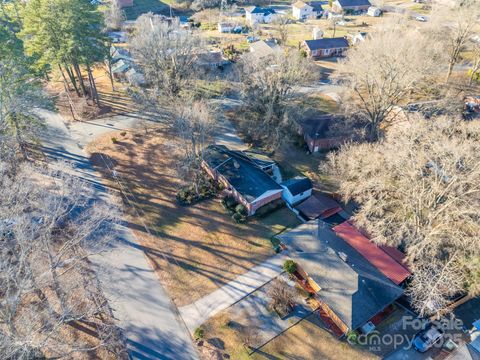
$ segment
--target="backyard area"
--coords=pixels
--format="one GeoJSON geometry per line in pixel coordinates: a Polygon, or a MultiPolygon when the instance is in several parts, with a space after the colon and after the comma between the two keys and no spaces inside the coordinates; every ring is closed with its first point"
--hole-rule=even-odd
{"type": "Polygon", "coordinates": [[[125,192],[131,192],[127,199],[135,206],[126,206],[128,225],[134,231],[154,269],[177,306],[184,306],[208,294],[259,264],[274,254],[270,239],[287,228],[296,226],[299,222],[290,210],[282,208],[261,218],[253,218],[245,224],[236,224],[221,205],[218,198],[207,200],[192,206],[182,206],[176,202],[176,192],[184,183],[177,177],[176,166],[178,147],[174,145],[174,138],[167,128],[155,128],[147,131],[127,132],[108,134],[93,142],[87,147],[93,162],[109,182],[112,188],[118,190],[119,186],[112,176],[112,168],[120,180],[125,192]],[[106,162],[111,170],[105,167],[106,162]]]}

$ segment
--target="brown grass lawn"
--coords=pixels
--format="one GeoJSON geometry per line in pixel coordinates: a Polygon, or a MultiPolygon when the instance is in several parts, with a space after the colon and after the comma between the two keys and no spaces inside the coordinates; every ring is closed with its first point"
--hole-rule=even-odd
{"type": "Polygon", "coordinates": [[[273,359],[290,359],[303,360],[318,359],[333,360],[341,358],[345,360],[363,359],[361,360],[379,359],[378,357],[357,347],[352,346],[343,341],[339,341],[336,337],[325,330],[320,319],[316,314],[312,314],[304,320],[291,328],[286,332],[273,340],[262,348],[252,356],[254,360],[273,359]]]}
{"type": "MultiPolygon", "coordinates": [[[[257,360],[293,359],[298,360],[306,360],[319,359],[332,360],[341,358],[346,360],[353,359],[371,360],[380,358],[358,347],[354,347],[343,341],[339,341],[336,337],[325,330],[322,322],[316,314],[311,315],[271,341],[250,356],[243,345],[246,329],[244,324],[231,321],[228,309],[227,310],[210,319],[203,327],[205,332],[205,346],[209,348],[215,348],[221,353],[227,353],[231,359],[240,360],[252,359],[257,360]]],[[[203,358],[207,360],[208,356],[203,358]]]]}
{"type": "MultiPolygon", "coordinates": [[[[93,160],[106,177],[110,178],[110,172],[105,171],[97,153],[101,153],[109,157],[117,173],[135,197],[134,203],[139,210],[140,216],[130,207],[126,207],[128,219],[132,228],[144,247],[147,255],[162,282],[177,305],[182,306],[192,302],[230,281],[274,254],[269,240],[273,235],[298,224],[297,220],[289,210],[284,208],[262,219],[253,219],[247,224],[237,225],[225,212],[218,199],[211,199],[189,207],[180,206],[175,200],[176,191],[184,183],[176,177],[175,164],[177,156],[172,135],[165,129],[150,130],[148,136],[143,132],[120,134],[109,134],[94,141],[88,148],[93,160]],[[112,135],[118,139],[118,144],[113,144],[111,140],[112,135]],[[152,235],[146,232],[143,224],[146,224],[152,235]]],[[[118,186],[113,180],[109,179],[113,188],[118,186]]]]}

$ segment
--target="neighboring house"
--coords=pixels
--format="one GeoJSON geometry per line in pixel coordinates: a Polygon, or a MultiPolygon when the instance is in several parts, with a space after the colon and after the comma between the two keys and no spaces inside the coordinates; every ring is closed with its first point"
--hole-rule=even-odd
{"type": "Polygon", "coordinates": [[[121,60],[125,60],[129,62],[133,62],[133,59],[130,52],[126,49],[122,47],[112,45],[110,48],[110,55],[113,63],[114,62],[121,60]]]}
{"type": "Polygon", "coordinates": [[[359,32],[355,34],[348,34],[348,35],[351,39],[351,43],[352,45],[356,45],[365,41],[367,36],[367,33],[365,32],[359,32]]]}
{"type": "Polygon", "coordinates": [[[277,43],[276,41],[272,40],[259,40],[261,41],[254,42],[250,44],[250,53],[255,57],[260,59],[263,58],[270,56],[274,57],[275,56],[281,52],[281,48],[277,43]]]}
{"type": "Polygon", "coordinates": [[[125,77],[128,82],[132,85],[137,86],[142,86],[146,84],[146,80],[144,75],[136,69],[133,67],[125,73],[125,77]]]}
{"type": "Polygon", "coordinates": [[[250,25],[254,25],[260,23],[269,23],[273,21],[276,15],[276,11],[272,8],[263,8],[255,6],[245,8],[246,16],[246,20],[250,25]]]}
{"type": "Polygon", "coordinates": [[[127,39],[125,32],[121,31],[111,31],[106,34],[109,36],[113,43],[124,43],[128,40],[127,39]]]}
{"type": "Polygon", "coordinates": [[[120,8],[128,7],[132,7],[134,4],[134,0],[115,0],[120,8]]]}
{"type": "Polygon", "coordinates": [[[380,247],[375,244],[349,222],[346,221],[332,228],[336,234],[357,251],[377,269],[394,283],[398,285],[402,284],[412,273],[403,265],[389,255],[380,247]]]}
{"type": "Polygon", "coordinates": [[[221,33],[232,33],[236,26],[234,24],[228,23],[224,23],[220,22],[219,24],[218,22],[218,31],[221,33]]]}
{"type": "Polygon", "coordinates": [[[330,115],[324,115],[297,120],[297,123],[299,128],[299,132],[304,138],[310,152],[314,153],[323,150],[327,150],[341,145],[345,140],[343,137],[335,136],[331,134],[331,127],[334,122],[343,121],[343,117],[329,114],[330,115]]]}
{"type": "Polygon", "coordinates": [[[330,217],[342,211],[341,206],[331,197],[325,194],[321,193],[315,193],[294,208],[299,211],[300,215],[307,220],[313,220],[318,218],[325,219],[330,217]]]}
{"type": "Polygon", "coordinates": [[[336,38],[325,38],[313,40],[306,40],[302,42],[302,48],[306,51],[308,56],[315,58],[320,58],[338,56],[343,56],[345,52],[349,46],[348,41],[343,37],[336,38]]]}
{"type": "Polygon", "coordinates": [[[224,60],[222,52],[218,51],[209,51],[211,52],[202,53],[197,55],[197,60],[195,64],[196,66],[206,68],[218,68],[227,64],[228,60],[224,60]]]}
{"type": "Polygon", "coordinates": [[[314,295],[314,300],[321,316],[328,318],[332,330],[339,336],[360,328],[371,321],[375,326],[380,314],[390,308],[391,304],[404,294],[403,289],[388,278],[355,249],[333,232],[327,223],[320,220],[313,220],[301,225],[290,231],[277,236],[289,251],[289,255],[297,264],[297,272],[302,279],[301,283],[314,295]]]}
{"type": "Polygon", "coordinates": [[[122,80],[125,78],[125,73],[132,67],[132,63],[122,59],[113,64],[112,67],[112,73],[115,78],[122,80]]]}
{"type": "Polygon", "coordinates": [[[320,2],[318,1],[306,3],[302,1],[298,1],[292,4],[292,15],[295,19],[302,20],[311,18],[315,19],[321,16],[323,12],[323,9],[320,2]]]}
{"type": "Polygon", "coordinates": [[[305,177],[295,177],[285,181],[280,184],[283,189],[282,198],[290,205],[294,205],[302,201],[311,196],[313,188],[312,183],[309,178],[305,177]]]}
{"type": "Polygon", "coordinates": [[[368,8],[367,15],[374,17],[379,17],[382,13],[381,9],[377,7],[372,6],[368,8]]]}
{"type": "Polygon", "coordinates": [[[449,360],[480,360],[480,297],[476,297],[465,302],[454,309],[453,313],[456,319],[461,321],[465,334],[468,334],[469,340],[466,344],[461,344],[457,349],[453,351],[451,355],[446,358],[449,360]]]}
{"type": "Polygon", "coordinates": [[[254,215],[259,208],[272,202],[281,199],[283,190],[281,186],[275,182],[267,172],[274,169],[272,162],[264,161],[260,158],[258,159],[246,152],[231,150],[222,145],[211,145],[205,150],[202,165],[206,171],[211,177],[225,186],[226,191],[240,203],[246,207],[248,215],[254,215]]]}
{"type": "Polygon", "coordinates": [[[352,13],[356,13],[367,12],[371,4],[368,0],[337,0],[333,2],[333,6],[332,7],[335,12],[352,13]]]}

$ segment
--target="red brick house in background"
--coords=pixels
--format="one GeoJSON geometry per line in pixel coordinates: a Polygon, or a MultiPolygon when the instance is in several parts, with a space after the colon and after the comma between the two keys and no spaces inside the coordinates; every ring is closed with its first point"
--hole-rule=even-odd
{"type": "Polygon", "coordinates": [[[346,51],[349,47],[349,44],[346,38],[342,37],[336,38],[325,38],[313,40],[304,40],[301,46],[306,52],[309,57],[317,58],[321,58],[339,56],[343,56],[346,51]]]}
{"type": "Polygon", "coordinates": [[[276,163],[265,158],[258,158],[246,151],[241,151],[231,150],[222,145],[211,145],[205,151],[202,166],[213,179],[224,185],[229,194],[246,207],[249,216],[254,215],[257,210],[263,206],[282,198],[282,188],[271,176],[275,177],[275,173],[276,163]]]}
{"type": "Polygon", "coordinates": [[[323,115],[297,120],[297,123],[299,127],[299,132],[303,137],[311,153],[322,150],[327,150],[341,145],[345,140],[345,138],[332,135],[331,129],[334,122],[343,120],[343,117],[329,114],[327,115],[323,115]]]}
{"type": "Polygon", "coordinates": [[[128,7],[132,7],[134,4],[134,0],[115,0],[113,1],[117,1],[118,6],[121,8],[128,7]]]}

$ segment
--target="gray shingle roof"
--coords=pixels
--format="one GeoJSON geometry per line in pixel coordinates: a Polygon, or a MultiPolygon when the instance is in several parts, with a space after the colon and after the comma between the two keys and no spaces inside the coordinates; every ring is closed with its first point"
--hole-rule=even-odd
{"type": "Polygon", "coordinates": [[[286,244],[292,259],[298,263],[321,288],[317,295],[321,301],[325,302],[350,329],[357,329],[397,299],[403,294],[403,289],[393,283],[368,262],[365,258],[333,232],[326,223],[320,220],[313,220],[279,236],[282,242],[286,244]]]}
{"type": "Polygon", "coordinates": [[[372,4],[368,1],[370,0],[337,0],[342,7],[348,7],[365,6],[369,6],[372,4]]]}
{"type": "Polygon", "coordinates": [[[327,38],[312,40],[305,40],[305,43],[309,50],[328,49],[344,48],[348,48],[349,45],[347,40],[345,38],[341,37],[339,38],[327,38]]]}
{"type": "Polygon", "coordinates": [[[220,145],[211,145],[205,150],[204,157],[204,161],[208,164],[210,168],[214,169],[224,176],[227,180],[248,202],[252,202],[266,192],[272,190],[282,190],[282,188],[268,175],[250,158],[247,155],[240,151],[231,150],[224,146],[220,145]]]}
{"type": "Polygon", "coordinates": [[[309,178],[305,177],[295,177],[293,178],[288,180],[281,183],[281,185],[287,188],[293,196],[297,195],[301,193],[309,190],[312,189],[312,183],[309,178]]]}

